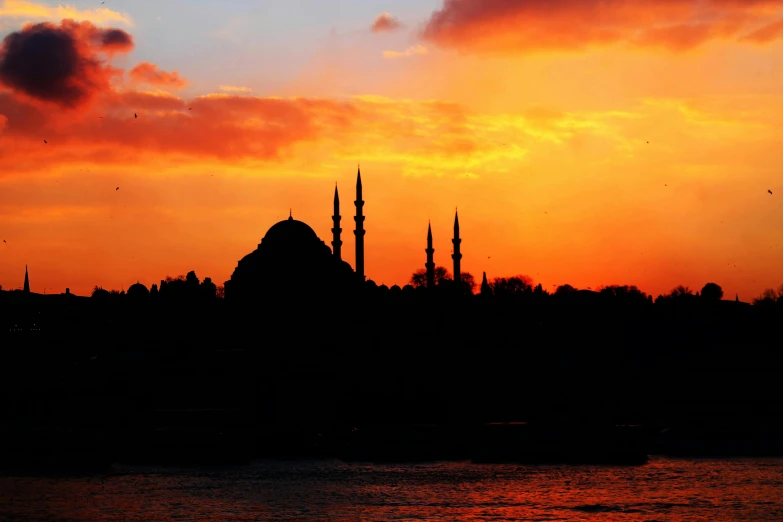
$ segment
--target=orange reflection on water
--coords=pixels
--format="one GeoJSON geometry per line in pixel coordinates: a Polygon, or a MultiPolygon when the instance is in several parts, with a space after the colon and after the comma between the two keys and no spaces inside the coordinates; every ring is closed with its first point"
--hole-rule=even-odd
{"type": "Polygon", "coordinates": [[[76,478],[0,477],[0,520],[154,520],[158,521],[291,520],[381,521],[396,520],[504,520],[647,521],[651,520],[776,521],[783,519],[783,459],[714,461],[655,459],[645,466],[629,467],[478,465],[466,463],[444,463],[405,466],[350,465],[334,461],[293,463],[259,462],[240,467],[217,469],[161,469],[116,467],[110,475],[76,478]]]}

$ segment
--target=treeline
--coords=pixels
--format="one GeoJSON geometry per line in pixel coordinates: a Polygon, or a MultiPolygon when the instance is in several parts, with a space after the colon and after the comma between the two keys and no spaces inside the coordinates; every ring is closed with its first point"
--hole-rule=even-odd
{"type": "MultiPolygon", "coordinates": [[[[116,397],[136,407],[186,399],[198,404],[235,404],[240,396],[259,402],[253,407],[277,422],[295,422],[299,419],[398,419],[421,422],[449,422],[461,419],[514,420],[563,415],[631,421],[687,419],[703,414],[713,418],[783,416],[783,401],[775,385],[782,365],[778,334],[783,317],[783,292],[768,292],[751,304],[724,298],[719,285],[710,282],[696,292],[682,286],[655,299],[633,286],[611,286],[585,291],[563,284],[551,293],[525,276],[476,280],[463,273],[461,286],[440,266],[433,290],[415,273],[410,285],[388,287],[369,281],[332,295],[262,293],[253,301],[234,302],[220,298],[220,289],[208,278],[201,280],[192,272],[147,288],[133,284],[125,293],[95,289],[91,297],[25,295],[19,292],[0,293],[6,361],[8,390],[16,389],[32,375],[41,376],[43,361],[50,369],[49,383],[58,384],[64,368],[92,368],[93,392],[101,397],[116,389],[116,397]],[[244,353],[221,370],[212,356],[199,356],[209,350],[244,353]]],[[[71,380],[80,385],[91,381],[81,372],[71,380]]]]}

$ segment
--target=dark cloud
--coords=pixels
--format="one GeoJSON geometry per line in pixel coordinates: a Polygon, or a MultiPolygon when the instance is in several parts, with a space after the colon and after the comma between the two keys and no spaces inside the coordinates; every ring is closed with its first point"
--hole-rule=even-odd
{"type": "Polygon", "coordinates": [[[779,0],[616,0],[609,2],[603,0],[444,0],[442,8],[433,13],[422,33],[424,39],[444,47],[471,51],[512,53],[552,49],[577,50],[599,45],[624,44],[640,47],[654,47],[672,50],[687,50],[715,40],[751,41],[761,43],[783,36],[778,20],[783,3],[779,0]]]}
{"type": "Polygon", "coordinates": [[[127,33],[119,29],[107,29],[100,32],[100,37],[102,44],[102,49],[119,52],[127,52],[133,48],[133,41],[131,36],[127,33]]]}
{"type": "Polygon", "coordinates": [[[71,20],[63,20],[59,26],[49,23],[30,24],[20,31],[9,34],[0,46],[0,83],[16,92],[37,100],[55,103],[65,107],[74,107],[89,101],[95,94],[109,89],[109,80],[116,71],[107,65],[97,53],[109,53],[126,52],[134,48],[131,36],[118,29],[101,29],[88,22],[77,23],[71,20]]]}
{"type": "Polygon", "coordinates": [[[401,22],[397,19],[388,13],[383,13],[377,17],[371,27],[371,31],[374,33],[387,32],[394,31],[401,28],[402,26],[401,22]]]}

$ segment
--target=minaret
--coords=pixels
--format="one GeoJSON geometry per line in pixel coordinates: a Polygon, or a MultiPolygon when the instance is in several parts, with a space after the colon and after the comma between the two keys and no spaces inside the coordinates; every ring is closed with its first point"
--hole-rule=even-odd
{"type": "Polygon", "coordinates": [[[26,264],[25,274],[24,285],[23,289],[24,293],[30,293],[30,286],[29,282],[28,269],[26,264]]]}
{"type": "Polygon", "coordinates": [[[453,273],[454,281],[457,282],[461,281],[461,261],[462,255],[460,252],[461,239],[459,237],[459,225],[457,212],[455,210],[454,233],[454,238],[452,242],[454,246],[452,255],[453,263],[453,273]]]}
{"type": "Polygon", "coordinates": [[[361,282],[365,280],[364,265],[364,238],[365,232],[363,225],[365,218],[362,213],[364,202],[362,199],[362,187],[360,169],[357,169],[356,199],[355,202],[356,210],[355,223],[356,257],[356,264],[355,268],[357,275],[361,278],[361,282]]]}
{"type": "Polygon", "coordinates": [[[483,295],[489,295],[492,293],[491,288],[489,284],[487,279],[486,272],[483,272],[483,276],[481,285],[480,290],[480,294],[483,295]]]}
{"type": "Polygon", "coordinates": [[[341,250],[342,242],[340,237],[342,229],[340,227],[341,216],[339,210],[339,199],[338,190],[336,184],[334,195],[334,215],[332,216],[333,222],[333,226],[332,230],[333,236],[332,244],[333,248],[333,255],[339,260],[341,260],[341,250]]]}
{"type": "Polygon", "coordinates": [[[427,261],[425,265],[427,281],[427,288],[433,289],[435,285],[435,266],[433,258],[434,251],[432,234],[431,229],[431,224],[428,224],[427,247],[425,251],[427,255],[427,261]]]}

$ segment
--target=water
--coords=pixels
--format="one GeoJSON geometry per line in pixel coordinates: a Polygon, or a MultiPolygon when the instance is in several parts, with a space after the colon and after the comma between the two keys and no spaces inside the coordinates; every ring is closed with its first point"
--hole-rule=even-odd
{"type": "Polygon", "coordinates": [[[711,460],[696,461],[653,458],[648,465],[629,468],[556,466],[478,465],[466,463],[443,463],[423,465],[350,465],[334,461],[298,463],[260,462],[228,469],[160,469],[116,466],[110,475],[61,478],[0,477],[0,520],[68,521],[73,520],[129,521],[134,520],[175,521],[320,520],[345,521],[445,520],[634,521],[783,521],[783,459],[711,460]]]}

